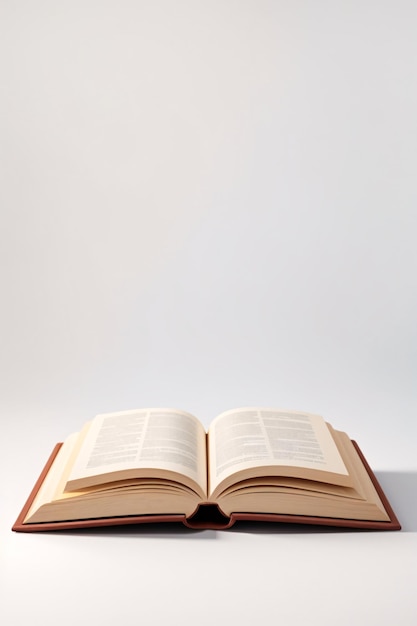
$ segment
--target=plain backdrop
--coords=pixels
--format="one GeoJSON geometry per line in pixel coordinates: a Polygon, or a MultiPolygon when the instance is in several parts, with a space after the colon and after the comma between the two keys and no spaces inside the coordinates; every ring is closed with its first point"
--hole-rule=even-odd
{"type": "MultiPolygon", "coordinates": [[[[21,537],[9,530],[52,446],[97,413],[149,406],[178,407],[196,414],[207,425],[218,412],[238,406],[264,405],[317,412],[357,440],[375,469],[386,473],[390,496],[400,498],[395,472],[403,475],[404,502],[416,495],[417,325],[417,184],[417,5],[414,0],[311,1],[73,0],[0,0],[0,238],[1,322],[0,369],[2,535],[4,584],[24,592],[37,580],[31,601],[24,610],[11,590],[3,609],[7,626],[42,615],[37,593],[49,585],[61,606],[67,595],[51,576],[58,571],[69,587],[79,573],[78,552],[91,545],[92,596],[82,596],[93,616],[93,603],[115,584],[105,577],[97,555],[109,549],[111,567],[132,573],[137,566],[130,552],[138,537],[98,536],[96,548],[82,537],[21,537]],[[21,572],[30,566],[33,570],[22,584],[21,572]]],[[[143,580],[146,623],[159,623],[155,615],[185,622],[170,576],[158,580],[152,554],[159,554],[161,570],[193,569],[196,549],[212,564],[194,588],[194,610],[205,597],[210,573],[221,567],[239,567],[238,585],[228,590],[234,599],[254,582],[244,577],[244,559],[249,572],[264,571],[262,600],[272,597],[273,564],[268,555],[277,535],[254,535],[243,548],[239,535],[223,541],[226,552],[209,556],[206,541],[175,536],[146,536],[140,552],[151,577],[143,580]],[[158,601],[148,586],[169,598],[170,612],[151,613],[158,601]]],[[[323,580],[331,586],[334,547],[316,543],[338,541],[338,535],[291,535],[294,571],[304,571],[300,585],[313,609],[294,608],[292,595],[282,595],[284,623],[336,623],[330,606],[320,604],[302,559],[323,561],[323,580]]],[[[378,586],[350,589],[358,607],[337,618],[337,623],[393,623],[397,602],[404,608],[397,624],[412,624],[415,604],[407,581],[378,614],[370,606],[379,596],[378,586]]],[[[412,573],[416,543],[392,547],[391,565],[378,563],[383,539],[373,545],[368,579],[381,567],[412,573]]],[[[365,544],[378,541],[362,535],[354,549],[343,535],[347,572],[341,574],[345,587],[365,544]]],[[[122,616],[125,624],[135,623],[129,602],[122,608],[107,597],[99,623],[122,616]]],[[[225,621],[255,619],[259,612],[246,594],[244,611],[225,610],[225,621]]],[[[73,606],[65,618],[82,623],[82,610],[73,606]]],[[[277,606],[265,604],[263,617],[279,617],[277,606]]],[[[227,602],[228,596],[218,582],[214,590],[227,602]]],[[[43,624],[55,623],[52,614],[43,614],[43,624]]],[[[206,623],[219,616],[213,606],[206,623]]],[[[333,602],[344,602],[339,588],[333,602]]]]}

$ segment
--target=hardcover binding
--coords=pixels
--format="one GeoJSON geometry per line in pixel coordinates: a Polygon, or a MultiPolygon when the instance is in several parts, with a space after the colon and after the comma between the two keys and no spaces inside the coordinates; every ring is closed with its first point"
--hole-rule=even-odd
{"type": "Polygon", "coordinates": [[[201,503],[193,514],[187,519],[185,515],[177,514],[126,516],[67,521],[24,524],[24,520],[62,444],[58,443],[54,448],[23,508],[12,528],[15,532],[40,532],[105,527],[120,525],[149,524],[173,522],[179,522],[191,529],[210,529],[215,530],[228,529],[239,521],[284,523],[314,525],[356,529],[381,530],[400,530],[401,526],[379,483],[356,442],[352,441],[359,456],[372,481],[391,521],[373,521],[346,519],[326,517],[277,514],[253,513],[236,512],[227,517],[215,503],[201,503]]]}

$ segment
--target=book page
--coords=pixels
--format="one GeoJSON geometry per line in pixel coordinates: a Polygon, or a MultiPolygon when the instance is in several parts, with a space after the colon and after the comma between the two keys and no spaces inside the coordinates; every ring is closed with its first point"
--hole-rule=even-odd
{"type": "Polygon", "coordinates": [[[202,424],[192,415],[178,410],[153,408],[98,415],[92,421],[70,473],[66,487],[66,491],[104,482],[116,478],[115,473],[127,470],[165,470],[186,476],[198,484],[205,494],[207,485],[206,456],[206,435],[202,424]]]}
{"type": "Polygon", "coordinates": [[[309,478],[319,480],[321,475],[327,479],[329,474],[339,476],[335,480],[335,484],[349,484],[348,472],[336,445],[322,416],[301,412],[280,410],[265,408],[244,408],[225,412],[218,416],[211,425],[209,431],[209,489],[212,493],[220,483],[237,472],[254,468],[280,468],[281,475],[309,478]]]}

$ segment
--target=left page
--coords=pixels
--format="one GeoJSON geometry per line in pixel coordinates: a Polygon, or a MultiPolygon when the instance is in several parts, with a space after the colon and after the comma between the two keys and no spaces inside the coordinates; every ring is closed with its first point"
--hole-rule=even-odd
{"type": "Polygon", "coordinates": [[[206,436],[205,430],[197,418],[188,413],[174,409],[156,408],[143,409],[98,415],[92,420],[84,438],[67,480],[65,491],[72,491],[120,480],[136,478],[170,478],[191,487],[204,497],[207,491],[206,436]]]}

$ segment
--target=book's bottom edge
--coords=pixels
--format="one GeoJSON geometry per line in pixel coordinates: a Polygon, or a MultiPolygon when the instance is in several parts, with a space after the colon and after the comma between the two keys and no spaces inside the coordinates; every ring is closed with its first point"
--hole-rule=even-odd
{"type": "Polygon", "coordinates": [[[145,525],[176,524],[194,530],[226,530],[241,522],[274,524],[278,525],[290,524],[364,530],[400,530],[401,526],[398,521],[385,521],[359,520],[311,516],[278,514],[248,513],[241,512],[233,513],[228,517],[224,515],[216,505],[207,505],[201,504],[194,515],[188,518],[184,515],[175,514],[130,516],[38,523],[22,523],[17,521],[11,529],[16,532],[42,532],[120,526],[145,525]]]}

